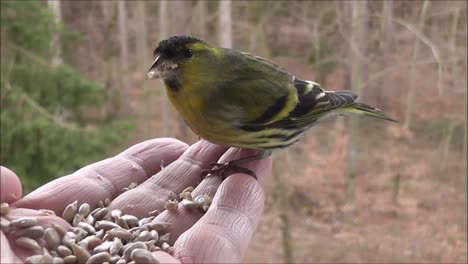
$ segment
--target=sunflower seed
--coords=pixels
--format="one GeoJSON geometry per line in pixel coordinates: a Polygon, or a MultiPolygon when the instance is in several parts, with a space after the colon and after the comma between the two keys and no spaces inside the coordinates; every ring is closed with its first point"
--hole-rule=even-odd
{"type": "Polygon", "coordinates": [[[102,240],[99,238],[95,236],[91,236],[86,238],[85,238],[88,243],[88,248],[89,250],[93,250],[96,247],[102,244],[102,240]]]}
{"type": "Polygon", "coordinates": [[[143,218],[138,221],[138,225],[141,226],[145,225],[146,224],[151,222],[155,217],[156,216],[152,216],[144,218],[143,218]]]}
{"type": "Polygon", "coordinates": [[[168,252],[170,248],[170,246],[167,242],[163,242],[161,248],[163,251],[168,252]]]}
{"type": "Polygon", "coordinates": [[[132,233],[129,231],[125,229],[121,228],[115,228],[110,230],[106,233],[113,237],[117,237],[124,240],[128,240],[132,238],[132,233]]]}
{"type": "Polygon", "coordinates": [[[76,213],[77,213],[77,209],[78,201],[74,201],[74,202],[68,205],[64,210],[62,216],[62,218],[66,220],[67,222],[71,222],[73,219],[76,213]]]}
{"type": "Polygon", "coordinates": [[[105,229],[103,230],[107,231],[114,228],[120,228],[120,226],[113,222],[106,220],[102,220],[97,222],[98,228],[105,229]]]}
{"type": "Polygon", "coordinates": [[[179,194],[179,198],[181,199],[185,199],[191,201],[193,200],[193,198],[190,192],[183,192],[179,194]]]}
{"type": "Polygon", "coordinates": [[[94,216],[98,211],[102,209],[102,208],[97,207],[91,211],[90,214],[91,215],[93,215],[94,216]]]}
{"type": "Polygon", "coordinates": [[[103,243],[99,245],[94,248],[93,253],[108,252],[109,252],[109,250],[113,242],[111,241],[103,241],[105,242],[101,242],[103,243]]]}
{"type": "Polygon", "coordinates": [[[99,208],[99,211],[98,211],[93,215],[96,221],[99,220],[103,219],[109,212],[109,209],[105,208],[99,208]]]}
{"type": "Polygon", "coordinates": [[[65,264],[73,264],[77,262],[77,257],[74,255],[71,255],[64,257],[63,260],[65,264]]]}
{"type": "Polygon", "coordinates": [[[194,189],[195,188],[191,186],[186,188],[181,192],[183,193],[187,193],[185,192],[191,193],[194,189]]]}
{"type": "Polygon", "coordinates": [[[177,211],[178,205],[178,201],[176,200],[171,200],[167,201],[164,205],[165,209],[170,212],[174,212],[177,211]]]}
{"type": "Polygon", "coordinates": [[[7,203],[0,203],[0,215],[3,216],[7,215],[10,211],[11,210],[9,204],[7,203]]]}
{"type": "Polygon", "coordinates": [[[98,204],[99,209],[100,208],[104,208],[104,204],[103,201],[99,201],[98,204]]]}
{"type": "Polygon", "coordinates": [[[158,221],[159,222],[155,222],[145,225],[151,230],[155,230],[159,232],[157,233],[161,233],[168,230],[170,228],[171,224],[166,222],[162,222],[158,221]]]}
{"type": "Polygon", "coordinates": [[[48,253],[47,253],[43,254],[43,255],[40,263],[49,264],[53,262],[53,257],[48,253]]]}
{"type": "Polygon", "coordinates": [[[151,230],[150,235],[151,233],[151,239],[157,241],[159,240],[159,233],[155,230],[151,230]]]}
{"type": "Polygon", "coordinates": [[[122,211],[118,209],[115,209],[111,211],[111,218],[116,219],[116,218],[121,216],[122,215],[122,211]]]}
{"type": "Polygon", "coordinates": [[[117,217],[115,222],[121,227],[125,229],[129,229],[129,227],[127,223],[123,218],[119,217],[117,217]]]}
{"type": "Polygon", "coordinates": [[[78,212],[78,214],[82,215],[84,219],[89,213],[90,213],[91,209],[90,205],[88,203],[84,203],[79,207],[78,212]]]}
{"type": "Polygon", "coordinates": [[[46,242],[48,250],[49,249],[53,250],[57,248],[60,244],[61,239],[57,231],[53,228],[47,228],[44,232],[44,239],[46,242]]]}
{"type": "Polygon", "coordinates": [[[72,254],[72,251],[67,247],[63,245],[59,245],[57,248],[57,252],[58,252],[60,256],[64,257],[68,256],[72,254]]]}
{"type": "Polygon", "coordinates": [[[98,263],[109,262],[111,257],[111,255],[107,252],[101,252],[92,256],[88,259],[86,263],[98,263]]]}
{"type": "Polygon", "coordinates": [[[38,223],[38,220],[36,218],[30,217],[21,217],[21,218],[11,221],[10,224],[11,225],[17,228],[25,228],[29,227],[34,226],[38,223]]]}
{"type": "Polygon", "coordinates": [[[53,223],[52,226],[57,232],[59,235],[59,236],[63,238],[67,232],[65,228],[60,225],[53,223]]]}
{"type": "Polygon", "coordinates": [[[80,263],[85,263],[91,256],[91,254],[85,249],[75,244],[72,244],[71,247],[74,256],[75,255],[77,257],[77,261],[80,263]]]}
{"type": "Polygon", "coordinates": [[[74,230],[74,231],[76,235],[76,241],[80,241],[84,238],[86,237],[87,233],[88,232],[83,229],[79,227],[75,227],[74,230]]]}
{"type": "Polygon", "coordinates": [[[89,250],[88,247],[88,241],[84,240],[82,240],[78,242],[77,245],[87,250],[89,250]]]}
{"type": "Polygon", "coordinates": [[[26,237],[18,237],[15,242],[17,246],[19,246],[27,249],[36,250],[41,249],[41,248],[37,242],[33,239],[26,237]]]}
{"type": "Polygon", "coordinates": [[[91,225],[94,225],[95,221],[95,217],[94,219],[93,215],[89,214],[85,219],[84,222],[91,225]]]}
{"type": "Polygon", "coordinates": [[[116,255],[113,256],[112,255],[109,262],[112,264],[116,264],[120,259],[120,256],[116,255]]]}
{"type": "Polygon", "coordinates": [[[208,206],[210,206],[212,202],[212,198],[206,194],[204,194],[203,197],[204,197],[204,201],[203,205],[208,206]]]}
{"type": "Polygon", "coordinates": [[[80,222],[79,224],[78,222],[78,227],[82,228],[84,230],[89,234],[94,235],[96,232],[95,228],[91,225],[89,224],[84,222],[80,222]]]}
{"type": "Polygon", "coordinates": [[[123,258],[119,259],[116,263],[117,264],[127,264],[127,261],[123,258]]]}
{"type": "Polygon", "coordinates": [[[128,187],[130,189],[134,189],[137,185],[138,187],[138,183],[136,182],[131,182],[128,187]]]}
{"type": "Polygon", "coordinates": [[[135,239],[135,241],[148,241],[151,237],[151,236],[150,232],[145,230],[146,231],[141,231],[135,239]]]}
{"type": "Polygon", "coordinates": [[[104,234],[105,234],[105,230],[104,229],[100,229],[102,230],[97,231],[95,235],[96,237],[102,240],[103,240],[104,234]]]}
{"type": "Polygon", "coordinates": [[[184,199],[184,200],[181,201],[181,204],[183,204],[185,208],[192,209],[199,209],[201,208],[201,204],[194,201],[184,199]]]}
{"type": "Polygon", "coordinates": [[[137,231],[142,231],[149,230],[148,226],[147,226],[148,224],[143,225],[145,226],[140,226],[129,229],[129,231],[133,233],[137,231]]]}
{"type": "Polygon", "coordinates": [[[119,254],[120,251],[123,246],[123,244],[119,238],[116,238],[112,243],[110,247],[110,251],[109,249],[111,255],[114,255],[119,254]]]}
{"type": "Polygon", "coordinates": [[[34,226],[19,230],[16,232],[16,236],[23,236],[35,239],[35,238],[39,238],[43,236],[44,234],[44,228],[41,226],[34,226]]]}
{"type": "Polygon", "coordinates": [[[130,260],[131,254],[133,250],[138,248],[147,250],[147,249],[146,245],[142,242],[136,242],[128,244],[127,243],[126,247],[124,246],[123,256],[127,261],[130,260]]]}
{"type": "Polygon", "coordinates": [[[166,234],[160,236],[158,242],[161,246],[163,243],[167,243],[169,241],[170,237],[170,233],[166,233],[166,234]]]}
{"type": "Polygon", "coordinates": [[[58,257],[54,257],[52,261],[52,264],[63,264],[64,262],[64,261],[62,258],[58,257]]]}
{"type": "Polygon", "coordinates": [[[111,202],[110,198],[106,198],[104,201],[104,206],[108,206],[111,202]]]}
{"type": "Polygon", "coordinates": [[[129,228],[135,227],[138,226],[139,219],[136,217],[132,215],[127,215],[129,214],[121,216],[122,219],[125,220],[129,228]]]}
{"type": "Polygon", "coordinates": [[[31,256],[25,259],[25,263],[28,264],[36,264],[41,263],[42,257],[42,255],[34,255],[32,256],[31,256]]]}
{"type": "Polygon", "coordinates": [[[78,214],[76,214],[73,218],[72,222],[72,226],[77,227],[80,222],[84,221],[84,217],[82,215],[78,214]]]}
{"type": "Polygon", "coordinates": [[[131,254],[131,259],[137,263],[159,263],[152,255],[148,250],[142,249],[137,249],[134,249],[131,254]]]}

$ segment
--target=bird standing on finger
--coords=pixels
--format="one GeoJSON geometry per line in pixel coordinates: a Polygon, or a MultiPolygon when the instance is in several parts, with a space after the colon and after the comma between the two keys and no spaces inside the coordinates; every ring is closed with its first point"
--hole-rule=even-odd
{"type": "Polygon", "coordinates": [[[368,116],[391,121],[395,121],[384,114],[381,110],[363,103],[356,102],[357,95],[349,91],[326,91],[316,82],[299,79],[277,65],[263,58],[232,49],[219,48],[192,36],[175,36],[160,42],[154,51],[154,61],[147,74],[150,79],[161,78],[166,89],[168,98],[193,131],[202,138],[217,144],[259,150],[258,154],[254,156],[232,161],[227,164],[216,164],[218,168],[208,171],[224,174],[230,171],[241,171],[255,177],[253,173],[244,171],[238,166],[238,162],[261,158],[270,154],[272,150],[288,147],[301,139],[305,132],[319,121],[334,115],[355,114],[368,116]]]}

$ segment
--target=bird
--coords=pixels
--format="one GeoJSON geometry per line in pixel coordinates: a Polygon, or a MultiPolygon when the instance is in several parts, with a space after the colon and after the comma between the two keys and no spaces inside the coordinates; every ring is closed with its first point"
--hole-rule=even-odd
{"type": "Polygon", "coordinates": [[[148,79],[162,79],[169,100],[191,129],[203,139],[216,144],[258,150],[256,155],[230,161],[226,164],[212,163],[213,169],[202,172],[204,176],[211,173],[226,174],[230,172],[242,172],[257,178],[253,172],[240,166],[240,163],[269,156],[273,150],[287,148],[300,140],[309,129],[320,121],[333,116],[351,114],[368,116],[389,121],[397,122],[378,108],[356,101],[357,95],[348,90],[336,91],[327,91],[317,82],[299,79],[280,66],[264,58],[233,49],[218,47],[194,36],[182,35],[168,38],[159,42],[153,53],[154,59],[147,73],[148,79]]]}

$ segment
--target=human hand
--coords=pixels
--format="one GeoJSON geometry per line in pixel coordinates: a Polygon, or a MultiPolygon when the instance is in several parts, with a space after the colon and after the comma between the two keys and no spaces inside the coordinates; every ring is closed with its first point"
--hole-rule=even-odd
{"type": "MultiPolygon", "coordinates": [[[[171,223],[170,231],[171,235],[170,244],[174,244],[174,252],[173,256],[163,251],[156,251],[152,253],[155,259],[162,263],[200,262],[240,262],[259,220],[263,207],[263,193],[259,184],[250,176],[242,174],[233,174],[223,181],[220,176],[209,176],[201,181],[201,171],[210,168],[210,162],[217,161],[224,162],[253,154],[251,150],[224,147],[201,140],[189,148],[186,144],[176,140],[167,138],[150,140],[136,145],[116,156],[85,167],[70,175],[59,178],[35,190],[22,199],[17,200],[21,195],[21,190],[3,187],[14,183],[17,178],[14,174],[2,167],[2,190],[1,201],[10,202],[13,208],[6,218],[12,220],[27,216],[38,218],[38,225],[49,227],[54,223],[68,229],[70,225],[60,217],[48,214],[38,209],[47,209],[61,215],[65,207],[76,200],[80,203],[89,203],[93,210],[99,202],[109,198],[111,202],[108,207],[110,210],[119,209],[125,214],[130,214],[142,218],[147,216],[150,211],[158,210],[162,212],[153,220],[171,223]],[[196,187],[192,193],[193,197],[203,194],[214,195],[213,203],[205,214],[199,211],[190,210],[179,204],[176,211],[164,211],[164,204],[171,199],[178,198],[179,192],[190,186],[196,187]],[[120,194],[122,188],[129,186],[133,181],[139,185],[130,190],[120,194]],[[161,160],[165,167],[161,170],[161,160]]],[[[40,251],[25,250],[16,246],[13,237],[1,232],[1,263],[21,262],[28,256],[40,253],[40,251]]],[[[255,172],[260,181],[271,173],[271,159],[245,162],[242,166],[255,172]]]]}

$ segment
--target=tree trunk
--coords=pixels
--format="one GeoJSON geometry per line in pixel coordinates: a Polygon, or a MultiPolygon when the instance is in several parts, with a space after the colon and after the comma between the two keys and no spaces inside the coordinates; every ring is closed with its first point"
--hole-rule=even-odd
{"type": "Polygon", "coordinates": [[[130,87],[128,71],[129,71],[129,57],[128,38],[127,19],[127,15],[126,2],[123,0],[119,0],[118,5],[118,21],[119,31],[120,53],[120,65],[121,87],[121,93],[120,97],[121,113],[127,114],[129,113],[128,109],[129,91],[130,87]]]}
{"type": "Polygon", "coordinates": [[[229,0],[221,0],[219,3],[219,28],[218,26],[219,32],[219,36],[220,46],[226,48],[232,48],[233,43],[232,38],[232,28],[231,5],[231,1],[229,0]]]}
{"type": "MultiPolygon", "coordinates": [[[[420,42],[419,40],[415,40],[415,43],[413,47],[412,62],[409,73],[409,85],[407,99],[407,104],[406,102],[407,107],[405,115],[404,125],[405,129],[410,130],[412,120],[413,104],[415,89],[416,78],[415,75],[416,71],[416,67],[415,63],[419,56],[420,42]]],[[[430,0],[424,0],[421,12],[419,19],[418,28],[421,32],[423,32],[427,14],[427,12],[430,6],[430,0]]]]}
{"type": "MultiPolygon", "coordinates": [[[[50,46],[51,54],[51,63],[53,67],[63,64],[62,52],[61,45],[60,37],[56,30],[53,30],[50,46]]],[[[61,1],[52,0],[48,0],[47,2],[48,6],[51,10],[54,17],[55,25],[55,26],[59,26],[62,22],[61,1]]]]}
{"type": "Polygon", "coordinates": [[[289,195],[288,184],[284,180],[284,176],[286,170],[283,165],[284,161],[286,161],[286,168],[290,169],[291,167],[287,157],[288,154],[286,150],[277,153],[274,159],[276,162],[273,162],[273,178],[275,182],[275,186],[277,203],[279,207],[279,216],[281,223],[281,228],[283,255],[283,263],[294,263],[293,258],[293,250],[294,248],[291,236],[291,227],[289,213],[289,195]],[[281,160],[281,167],[279,162],[277,162],[281,160]]]}
{"type": "MultiPolygon", "coordinates": [[[[393,26],[392,22],[393,16],[393,0],[385,0],[383,4],[383,11],[382,9],[383,16],[382,39],[382,53],[381,69],[386,69],[387,65],[389,65],[390,55],[393,38],[393,26]]],[[[377,97],[377,106],[378,104],[383,110],[387,104],[385,100],[387,96],[388,82],[385,74],[382,80],[378,86],[377,97]]]]}
{"type": "MultiPolygon", "coordinates": [[[[159,136],[164,137],[169,136],[170,126],[169,122],[170,118],[170,114],[169,109],[168,100],[163,87],[160,87],[161,91],[161,97],[160,99],[161,103],[160,107],[161,115],[161,132],[159,136]]],[[[169,29],[168,25],[169,21],[168,14],[168,1],[160,1],[159,10],[159,21],[160,31],[159,29],[160,36],[160,40],[166,39],[169,35],[169,29]]]]}
{"type": "MultiPolygon", "coordinates": [[[[364,51],[362,44],[365,38],[365,33],[364,29],[366,21],[366,17],[367,1],[360,1],[357,0],[346,3],[351,10],[351,25],[349,66],[351,81],[351,90],[360,96],[361,92],[360,88],[362,77],[362,62],[364,51]]],[[[358,121],[357,117],[350,117],[350,125],[348,138],[349,142],[348,147],[348,159],[345,173],[346,177],[346,201],[352,210],[354,209],[355,195],[355,188],[356,166],[358,153],[356,141],[357,141],[357,135],[358,121]]]]}
{"type": "MultiPolygon", "coordinates": [[[[171,16],[170,17],[170,29],[171,35],[184,35],[188,33],[189,25],[189,20],[190,14],[188,9],[191,8],[192,2],[175,0],[169,2],[169,7],[171,16]]],[[[177,119],[177,123],[180,136],[179,136],[181,140],[185,141],[189,139],[189,129],[184,120],[178,114],[177,119]]]]}
{"type": "MultiPolygon", "coordinates": [[[[148,41],[146,21],[147,20],[146,9],[146,1],[137,1],[134,18],[136,21],[136,35],[135,37],[136,45],[137,65],[139,66],[138,71],[146,77],[146,72],[148,69],[148,67],[152,61],[152,57],[149,54],[150,49],[148,46],[148,41]]],[[[152,89],[148,89],[148,81],[144,80],[141,83],[141,88],[144,92],[144,97],[143,99],[145,107],[143,111],[143,123],[145,124],[144,131],[144,137],[147,138],[155,135],[152,135],[153,114],[154,102],[155,98],[153,97],[154,93],[152,89]]]]}

